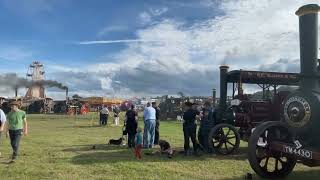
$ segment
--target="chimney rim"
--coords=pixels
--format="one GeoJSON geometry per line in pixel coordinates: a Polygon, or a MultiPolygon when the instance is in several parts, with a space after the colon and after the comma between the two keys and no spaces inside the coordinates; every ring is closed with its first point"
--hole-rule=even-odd
{"type": "Polygon", "coordinates": [[[229,69],[229,66],[225,65],[222,65],[218,68],[223,69],[229,69]]]}
{"type": "Polygon", "coordinates": [[[295,13],[297,16],[305,16],[303,15],[318,13],[320,10],[320,6],[317,4],[308,4],[306,5],[305,5],[299,8],[295,13]]]}

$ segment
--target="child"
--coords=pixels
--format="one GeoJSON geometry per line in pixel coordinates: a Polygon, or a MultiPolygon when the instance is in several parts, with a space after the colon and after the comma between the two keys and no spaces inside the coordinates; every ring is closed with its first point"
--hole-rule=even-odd
{"type": "Polygon", "coordinates": [[[139,126],[137,129],[137,132],[135,136],[135,157],[140,160],[142,158],[141,156],[142,142],[143,144],[142,137],[142,130],[139,126]]]}

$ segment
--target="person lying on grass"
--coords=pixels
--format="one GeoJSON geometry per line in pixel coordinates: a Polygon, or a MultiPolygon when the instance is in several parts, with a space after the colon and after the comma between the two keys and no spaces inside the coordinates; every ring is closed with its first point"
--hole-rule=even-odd
{"type": "Polygon", "coordinates": [[[156,151],[149,153],[144,153],[147,155],[154,155],[158,154],[162,155],[163,154],[167,154],[168,158],[172,158],[174,153],[174,150],[171,148],[170,143],[164,140],[159,139],[161,140],[159,140],[160,151],[156,151]]]}

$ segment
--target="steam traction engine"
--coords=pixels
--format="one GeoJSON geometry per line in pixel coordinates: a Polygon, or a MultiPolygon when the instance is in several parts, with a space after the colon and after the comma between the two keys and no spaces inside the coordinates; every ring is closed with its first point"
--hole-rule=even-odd
{"type": "Polygon", "coordinates": [[[281,121],[271,122],[266,122],[259,125],[253,132],[249,141],[249,149],[248,156],[251,167],[259,176],[263,177],[272,178],[285,177],[292,171],[295,166],[296,162],[300,162],[308,166],[320,166],[320,140],[318,139],[320,127],[320,101],[319,72],[320,68],[317,54],[318,50],[318,14],[320,7],[315,4],[309,4],[300,8],[296,13],[299,17],[300,41],[300,66],[301,71],[300,75],[299,89],[287,96],[281,108],[282,114],[281,121]]]}
{"type": "Polygon", "coordinates": [[[283,101],[289,93],[288,91],[278,91],[277,87],[280,85],[297,86],[299,81],[298,73],[263,72],[259,71],[250,71],[238,70],[228,71],[229,67],[227,66],[220,66],[220,98],[219,107],[216,112],[216,125],[211,130],[209,136],[209,144],[215,152],[226,155],[231,153],[238,149],[240,143],[240,139],[248,141],[252,131],[257,125],[267,121],[280,121],[281,114],[280,110],[283,105],[283,101]],[[262,88],[262,92],[252,95],[243,94],[242,84],[257,84],[262,88]],[[232,84],[232,100],[230,101],[230,105],[227,105],[227,92],[228,84],[232,84]],[[270,90],[272,88],[272,93],[270,90]]]}

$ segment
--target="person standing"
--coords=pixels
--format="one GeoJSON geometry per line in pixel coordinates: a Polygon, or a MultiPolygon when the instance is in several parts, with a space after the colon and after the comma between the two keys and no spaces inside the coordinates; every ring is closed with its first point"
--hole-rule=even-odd
{"type": "Polygon", "coordinates": [[[193,144],[194,154],[197,154],[198,146],[196,139],[196,131],[197,127],[196,122],[196,116],[200,114],[197,110],[193,109],[192,106],[193,104],[190,102],[186,102],[185,104],[186,110],[183,115],[183,124],[184,142],[184,154],[187,155],[189,154],[189,141],[190,137],[193,144]]]}
{"type": "Polygon", "coordinates": [[[119,124],[119,118],[120,110],[118,106],[116,106],[113,108],[114,116],[114,122],[117,127],[119,124]]]}
{"type": "MultiPolygon", "coordinates": [[[[6,120],[6,116],[2,109],[0,109],[0,144],[1,142],[1,135],[4,130],[6,120]]],[[[0,151],[0,155],[1,157],[1,153],[0,151]]]]}
{"type": "Polygon", "coordinates": [[[18,108],[19,107],[19,103],[15,101],[15,102],[10,103],[11,109],[7,116],[8,122],[9,135],[12,148],[13,149],[12,160],[11,162],[15,162],[16,158],[17,159],[19,148],[19,146],[22,134],[23,134],[26,136],[28,133],[28,128],[26,116],[26,113],[18,108]]]}
{"type": "Polygon", "coordinates": [[[156,110],[152,107],[150,102],[148,102],[147,105],[144,110],[144,132],[143,136],[144,142],[144,148],[152,148],[154,144],[155,131],[156,117],[156,110]]]}
{"type": "Polygon", "coordinates": [[[108,108],[106,106],[102,106],[102,109],[100,111],[100,126],[104,126],[107,125],[108,118],[109,112],[108,108]]]}
{"type": "Polygon", "coordinates": [[[135,143],[135,156],[139,161],[142,158],[141,153],[143,139],[142,138],[142,133],[141,135],[142,130],[141,128],[137,128],[137,132],[134,139],[135,143]]]}
{"type": "Polygon", "coordinates": [[[134,145],[134,140],[136,132],[138,125],[138,115],[136,111],[135,110],[135,106],[133,105],[131,105],[131,108],[127,111],[125,116],[126,118],[125,122],[126,130],[128,134],[128,148],[136,147],[134,145]]]}
{"type": "Polygon", "coordinates": [[[156,111],[156,118],[155,133],[154,144],[158,145],[159,143],[159,134],[160,118],[160,109],[157,105],[156,102],[152,102],[152,106],[156,111]]]}
{"type": "Polygon", "coordinates": [[[198,133],[198,138],[199,142],[201,145],[203,150],[210,153],[212,150],[209,146],[208,142],[209,134],[211,129],[214,125],[214,110],[210,102],[206,101],[202,110],[202,117],[200,123],[200,127],[198,133]]]}

